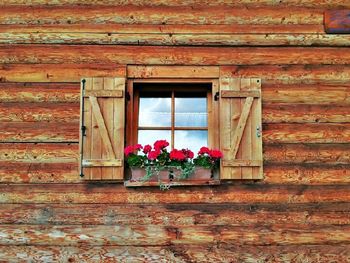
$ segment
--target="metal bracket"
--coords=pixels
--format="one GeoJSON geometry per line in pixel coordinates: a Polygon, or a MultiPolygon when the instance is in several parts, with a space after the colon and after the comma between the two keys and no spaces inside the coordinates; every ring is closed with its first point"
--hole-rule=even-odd
{"type": "Polygon", "coordinates": [[[86,126],[82,125],[84,126],[81,126],[82,135],[85,136],[86,136],[86,126]]]}
{"type": "Polygon", "coordinates": [[[217,101],[219,100],[220,93],[218,92],[216,92],[214,96],[214,100],[217,101]]]}

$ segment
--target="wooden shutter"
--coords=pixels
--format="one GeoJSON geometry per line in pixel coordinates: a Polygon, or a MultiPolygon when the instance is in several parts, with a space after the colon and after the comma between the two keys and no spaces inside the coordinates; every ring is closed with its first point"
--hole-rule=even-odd
{"type": "Polygon", "coordinates": [[[263,179],[263,174],[262,166],[263,162],[262,154],[261,113],[261,80],[256,78],[245,79],[241,78],[220,78],[220,147],[224,155],[221,165],[220,179],[263,179]]]}
{"type": "Polygon", "coordinates": [[[94,78],[83,78],[81,84],[81,125],[82,129],[80,133],[80,168],[84,178],[88,180],[123,180],[123,165],[124,135],[125,117],[125,77],[114,78],[96,77],[94,78]]]}

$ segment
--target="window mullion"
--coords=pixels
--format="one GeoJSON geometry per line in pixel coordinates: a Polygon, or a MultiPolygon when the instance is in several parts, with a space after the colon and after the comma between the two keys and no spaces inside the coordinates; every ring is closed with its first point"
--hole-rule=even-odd
{"type": "Polygon", "coordinates": [[[173,89],[172,93],[171,102],[171,149],[174,149],[174,144],[175,140],[174,137],[175,127],[174,129],[175,125],[175,93],[173,89]]]}

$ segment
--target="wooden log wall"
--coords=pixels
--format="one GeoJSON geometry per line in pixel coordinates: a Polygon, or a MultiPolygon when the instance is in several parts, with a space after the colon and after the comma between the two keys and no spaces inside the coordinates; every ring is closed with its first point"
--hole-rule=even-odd
{"type": "Polygon", "coordinates": [[[325,34],[322,16],[325,10],[350,8],[350,2],[342,0],[240,0],[236,1],[222,0],[154,0],[90,1],[64,0],[2,0],[0,11],[0,261],[93,262],[350,262],[350,35],[325,34]],[[78,176],[79,82],[80,76],[113,76],[121,72],[120,64],[141,65],[174,65],[174,71],[180,65],[223,66],[221,73],[229,76],[258,77],[262,79],[264,174],[263,181],[228,182],[220,186],[174,188],[167,192],[152,188],[127,189],[119,183],[85,183],[78,176]]]}

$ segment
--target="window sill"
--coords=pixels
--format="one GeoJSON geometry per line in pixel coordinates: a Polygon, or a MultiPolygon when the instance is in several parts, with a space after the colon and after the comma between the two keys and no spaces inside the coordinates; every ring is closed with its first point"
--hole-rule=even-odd
{"type": "Polygon", "coordinates": [[[193,180],[173,181],[161,181],[163,182],[155,181],[151,181],[143,182],[132,180],[125,181],[124,184],[125,187],[149,187],[158,186],[161,184],[165,184],[171,186],[169,187],[178,186],[201,186],[216,185],[220,185],[220,180],[214,179],[210,179],[212,180],[193,180]]]}

